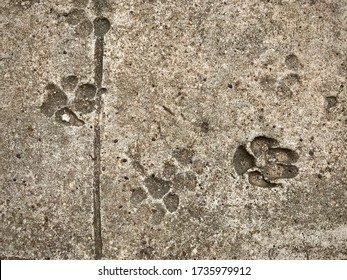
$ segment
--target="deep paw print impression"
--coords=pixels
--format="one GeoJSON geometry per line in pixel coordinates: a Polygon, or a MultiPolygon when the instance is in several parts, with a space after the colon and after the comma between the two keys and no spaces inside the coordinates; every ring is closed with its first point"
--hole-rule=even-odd
{"type": "Polygon", "coordinates": [[[78,84],[78,77],[74,75],[70,75],[61,79],[61,87],[53,83],[48,84],[45,88],[45,95],[44,100],[40,108],[42,113],[48,117],[55,117],[55,120],[59,123],[70,126],[82,126],[85,122],[77,116],[75,112],[82,114],[87,114],[96,110],[96,98],[97,94],[101,94],[105,89],[98,90],[94,84],[86,83],[78,84]],[[68,95],[74,96],[73,100],[69,100],[68,95]]]}
{"type": "Polygon", "coordinates": [[[290,149],[280,147],[277,140],[263,136],[258,136],[253,139],[249,145],[249,152],[245,145],[240,145],[236,150],[233,158],[233,162],[236,173],[239,175],[247,174],[249,183],[253,186],[267,188],[278,187],[279,185],[275,180],[282,179],[289,179],[298,175],[298,168],[292,164],[297,161],[299,157],[297,153],[290,149]]]}

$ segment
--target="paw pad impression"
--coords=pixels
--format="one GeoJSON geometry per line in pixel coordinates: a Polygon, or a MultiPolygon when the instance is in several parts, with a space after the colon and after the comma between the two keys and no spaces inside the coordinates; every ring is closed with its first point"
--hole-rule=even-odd
{"type": "Polygon", "coordinates": [[[72,0],[72,4],[73,8],[67,13],[63,13],[65,20],[71,27],[76,37],[84,38],[90,35],[94,29],[94,34],[98,37],[103,37],[107,32],[110,28],[110,23],[107,19],[102,17],[96,18],[93,22],[89,19],[87,11],[88,10],[89,0],[72,0]]]}
{"type": "Polygon", "coordinates": [[[78,77],[74,75],[65,76],[61,81],[61,87],[53,83],[49,83],[45,88],[44,100],[40,108],[43,114],[48,117],[55,117],[55,120],[59,123],[70,126],[82,126],[85,122],[77,116],[75,112],[82,114],[87,114],[96,110],[96,97],[99,92],[94,84],[88,83],[78,84],[78,77]],[[69,100],[69,96],[73,96],[72,100],[69,100]]]}
{"type": "Polygon", "coordinates": [[[174,213],[178,210],[180,203],[180,199],[179,194],[187,192],[194,192],[198,184],[197,174],[203,173],[204,163],[199,160],[193,160],[195,153],[193,150],[186,148],[177,148],[172,151],[172,157],[162,164],[162,170],[158,177],[153,174],[149,175],[144,172],[144,168],[138,162],[134,165],[141,174],[146,176],[144,180],[144,187],[139,187],[133,190],[130,198],[130,202],[135,205],[141,204],[143,202],[150,196],[156,203],[152,204],[152,222],[155,224],[160,224],[167,212],[174,213]]]}
{"type": "Polygon", "coordinates": [[[298,173],[298,168],[292,164],[297,161],[299,157],[297,153],[291,149],[279,147],[279,144],[277,140],[263,136],[258,136],[253,139],[249,145],[250,153],[247,149],[245,145],[240,145],[236,150],[234,154],[233,161],[234,167],[237,174],[240,175],[247,173],[249,183],[254,186],[258,187],[267,188],[277,187],[279,185],[273,180],[294,178],[298,173]]]}

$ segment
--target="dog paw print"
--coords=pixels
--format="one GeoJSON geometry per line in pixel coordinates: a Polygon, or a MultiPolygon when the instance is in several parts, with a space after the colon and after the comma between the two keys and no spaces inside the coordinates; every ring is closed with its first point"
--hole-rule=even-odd
{"type": "Polygon", "coordinates": [[[176,193],[172,191],[172,182],[156,176],[153,174],[146,177],[144,181],[144,187],[139,187],[133,190],[130,198],[130,202],[135,205],[138,205],[147,200],[149,195],[155,202],[151,204],[151,222],[155,224],[160,224],[166,214],[167,210],[171,213],[175,212],[178,208],[179,204],[179,197],[176,193]]]}
{"type": "Polygon", "coordinates": [[[258,136],[253,139],[249,145],[249,152],[245,145],[240,145],[236,150],[233,158],[233,162],[236,173],[239,175],[247,174],[249,183],[252,185],[257,187],[270,188],[280,186],[275,180],[282,179],[288,179],[293,178],[298,175],[298,168],[293,164],[297,161],[299,157],[297,153],[291,149],[279,147],[279,144],[277,140],[263,136],[258,136]]]}
{"type": "Polygon", "coordinates": [[[287,73],[284,72],[282,77],[276,77],[271,73],[265,74],[260,77],[259,82],[260,87],[263,91],[270,92],[274,92],[280,99],[287,98],[292,98],[296,88],[302,84],[302,79],[298,73],[302,66],[300,62],[298,57],[293,53],[286,55],[283,61],[285,69],[287,73]]]}
{"type": "Polygon", "coordinates": [[[55,118],[56,122],[70,126],[82,126],[85,122],[77,116],[75,112],[82,114],[87,114],[93,112],[96,108],[96,101],[95,99],[98,93],[102,93],[102,90],[98,91],[95,85],[90,83],[85,83],[79,84],[78,77],[74,75],[70,75],[61,79],[61,87],[53,83],[49,83],[45,88],[44,100],[40,108],[42,113],[46,116],[55,118]],[[70,101],[68,96],[74,96],[70,101]]]}
{"type": "Polygon", "coordinates": [[[80,0],[78,1],[74,0],[72,1],[73,9],[66,13],[64,13],[64,18],[65,16],[66,21],[73,29],[76,36],[81,37],[86,37],[92,33],[93,29],[93,24],[89,19],[84,9],[88,6],[89,1],[84,1],[80,0]]]}
{"type": "Polygon", "coordinates": [[[140,204],[149,198],[157,202],[152,203],[152,222],[155,224],[159,224],[168,212],[172,213],[176,212],[180,204],[180,199],[179,194],[189,191],[193,192],[195,189],[198,183],[196,172],[200,172],[203,168],[203,163],[199,160],[194,160],[193,162],[194,151],[186,148],[178,148],[172,151],[172,158],[162,164],[162,170],[159,176],[151,175],[146,175],[144,182],[144,186],[133,190],[130,198],[130,202],[135,205],[140,204]]]}
{"type": "Polygon", "coordinates": [[[72,4],[73,8],[68,12],[63,14],[67,23],[71,26],[76,36],[81,38],[89,36],[94,30],[94,34],[98,37],[104,36],[111,27],[110,23],[107,18],[100,17],[102,18],[97,18],[92,22],[89,18],[85,10],[89,4],[89,0],[72,0],[72,4]]]}

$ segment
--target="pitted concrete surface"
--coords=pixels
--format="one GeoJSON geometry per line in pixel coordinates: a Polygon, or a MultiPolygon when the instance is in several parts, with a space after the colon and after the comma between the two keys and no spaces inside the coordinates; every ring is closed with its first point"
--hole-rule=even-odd
{"type": "Polygon", "coordinates": [[[347,259],[347,158],[346,149],[347,133],[346,92],[347,62],[347,2],[335,0],[260,0],[256,1],[164,0],[91,0],[5,1],[0,3],[2,36],[1,49],[0,154],[0,206],[1,212],[0,258],[8,259],[347,259]]]}

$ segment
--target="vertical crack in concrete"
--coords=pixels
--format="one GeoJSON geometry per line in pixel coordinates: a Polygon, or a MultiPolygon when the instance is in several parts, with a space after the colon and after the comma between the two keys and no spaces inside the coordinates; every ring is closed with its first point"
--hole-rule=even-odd
{"type": "Polygon", "coordinates": [[[105,18],[101,17],[101,10],[102,0],[94,0],[93,3],[95,12],[97,17],[94,21],[94,32],[96,39],[94,53],[94,73],[95,77],[94,77],[98,92],[96,99],[96,115],[94,125],[94,169],[93,192],[93,212],[94,210],[93,219],[94,237],[95,255],[95,259],[102,259],[102,245],[101,212],[101,199],[100,195],[101,173],[101,133],[102,111],[102,93],[103,67],[104,45],[104,36],[110,28],[110,22],[105,18]]]}
{"type": "Polygon", "coordinates": [[[97,37],[95,44],[95,51],[94,55],[95,65],[95,82],[98,89],[98,92],[96,100],[96,115],[94,125],[94,170],[93,191],[94,213],[93,222],[94,228],[95,259],[101,259],[102,255],[102,240],[101,231],[100,194],[101,160],[101,130],[100,126],[101,120],[101,101],[100,90],[102,82],[103,72],[103,45],[104,41],[103,37],[97,37]]]}

